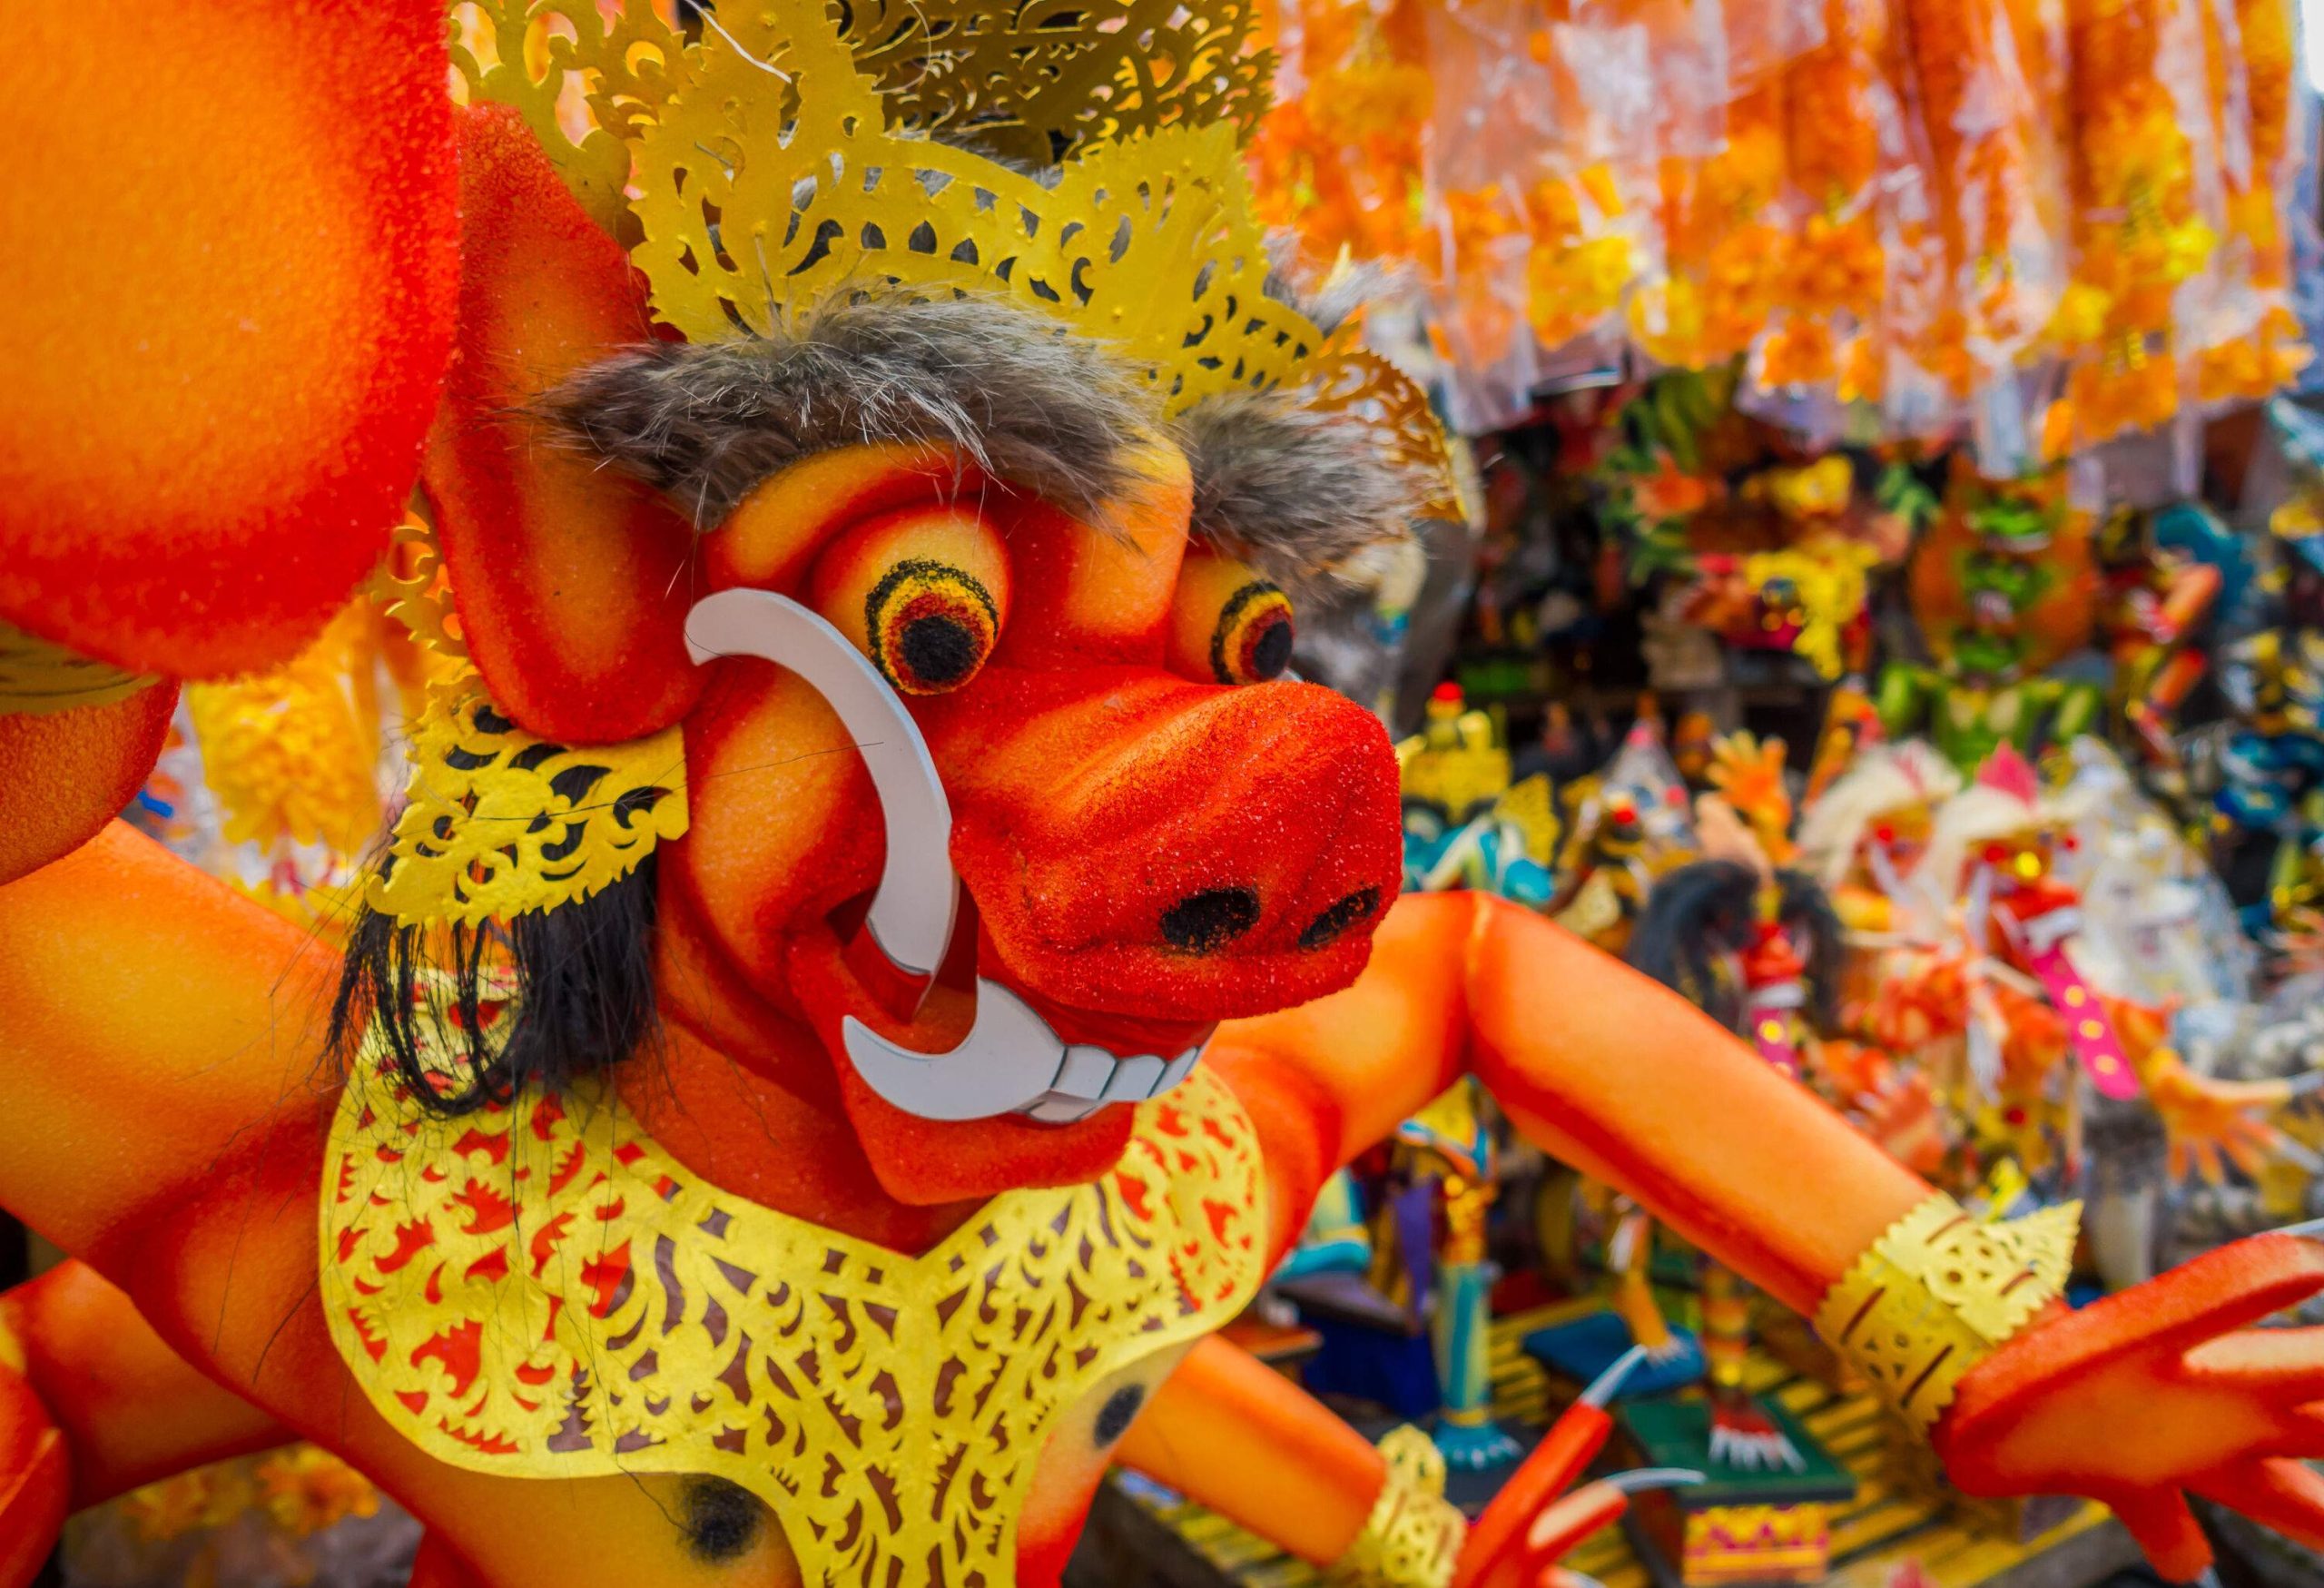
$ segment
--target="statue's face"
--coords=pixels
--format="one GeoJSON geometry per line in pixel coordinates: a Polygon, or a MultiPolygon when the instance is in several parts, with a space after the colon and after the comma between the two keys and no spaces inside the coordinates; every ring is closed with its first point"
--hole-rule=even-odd
{"type": "MultiPolygon", "coordinates": [[[[885,731],[852,723],[798,672],[740,656],[713,660],[704,696],[685,720],[691,830],[664,853],[665,922],[773,1008],[807,1019],[828,1049],[846,1109],[890,1189],[911,1197],[937,1162],[1070,1161],[1117,1143],[1156,1071],[1198,1049],[1217,1021],[1303,1003],[1353,981],[1401,873],[1396,761],[1378,720],[1329,690],[1282,679],[1291,644],[1289,603],[1246,567],[1188,545],[1187,466],[1173,448],[1155,450],[1143,498],[1104,531],[1023,497],[963,495],[950,459],[867,447],[817,458],[770,480],[704,538],[710,586],[779,591],[814,611],[875,669],[921,737],[951,825],[946,852],[960,888],[950,946],[932,991],[893,962],[892,898],[862,930],[888,854],[882,814],[900,798],[852,748],[885,731]],[[1067,1045],[1084,1047],[1106,1098],[1025,1107],[1024,1050],[1041,1050],[1046,1077],[1067,1045]],[[881,1040],[868,1057],[840,1023],[851,1013],[881,1040]],[[999,1031],[981,1023],[1013,999],[1015,1025],[999,1031]]],[[[951,879],[939,876],[917,898],[931,912],[953,907],[951,879]]]]}

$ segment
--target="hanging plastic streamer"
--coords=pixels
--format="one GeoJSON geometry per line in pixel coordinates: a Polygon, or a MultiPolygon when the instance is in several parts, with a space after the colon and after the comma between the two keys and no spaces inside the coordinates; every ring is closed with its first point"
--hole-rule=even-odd
{"type": "Polygon", "coordinates": [[[1971,436],[1983,469],[2001,476],[2278,390],[2307,362],[2292,293],[2308,229],[2300,202],[2310,140],[2293,0],[1288,0],[1275,20],[1286,70],[1257,143],[1261,200],[1321,263],[1346,252],[1405,267],[1451,370],[1449,404],[1456,428],[1473,432],[1517,421],[1543,390],[1617,362],[1699,369],[1740,360],[1747,408],[1817,439],[1971,436]]]}

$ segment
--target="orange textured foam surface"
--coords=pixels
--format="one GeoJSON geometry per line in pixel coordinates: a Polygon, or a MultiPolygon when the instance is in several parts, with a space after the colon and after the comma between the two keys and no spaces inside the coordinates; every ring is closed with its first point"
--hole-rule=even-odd
{"type": "Polygon", "coordinates": [[[460,112],[461,190],[465,232],[457,355],[425,473],[470,651],[496,701],[530,731],[566,743],[605,743],[635,737],[669,725],[691,706],[701,683],[683,647],[683,618],[694,597],[692,527],[660,498],[557,441],[521,408],[590,361],[650,335],[642,287],[619,247],[589,220],[512,108],[487,105],[460,112]]]}
{"type": "Polygon", "coordinates": [[[446,360],[458,271],[455,172],[441,5],[430,0],[300,0],[278,5],[191,0],[172,6],[27,6],[13,11],[0,84],[24,111],[10,155],[0,279],[0,619],[135,670],[212,676],[284,660],[320,626],[379,555],[412,483],[446,360]]]}
{"type": "Polygon", "coordinates": [[[1227,690],[1142,669],[1019,670],[990,663],[970,690],[915,703],[955,813],[951,855],[1009,971],[1040,994],[1077,1009],[1164,1021],[1215,1020],[1267,1013],[1345,988],[1364,966],[1372,925],[1394,900],[1400,876],[1397,765],[1378,718],[1315,685],[1275,683],[1227,690]],[[1157,924],[1176,904],[1223,889],[1246,895],[1229,952],[1196,952],[1166,942],[1157,924]]]}
{"type": "Polygon", "coordinates": [[[0,884],[46,864],[86,842],[123,810],[136,794],[163,746],[177,696],[176,685],[164,681],[116,703],[51,714],[0,714],[0,884]]]}

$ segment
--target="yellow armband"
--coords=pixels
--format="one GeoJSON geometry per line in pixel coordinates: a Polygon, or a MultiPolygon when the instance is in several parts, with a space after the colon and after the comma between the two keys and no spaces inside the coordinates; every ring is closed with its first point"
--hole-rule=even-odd
{"type": "Polygon", "coordinates": [[[1940,1192],[1894,1224],[1828,1292],[1815,1318],[1818,1334],[1869,1379],[1886,1401],[1925,1435],[1952,1400],[1961,1378],[2063,1293],[2078,1231],[2080,1203],[2047,1208],[2016,1220],[1984,1224],[1940,1192]]]}
{"type": "Polygon", "coordinates": [[[1344,1588],[1448,1588],[1468,1526],[1461,1512],[1443,1496],[1446,1470],[1443,1456],[1425,1433],[1408,1425],[1393,1429],[1378,1442],[1388,1468],[1384,1486],[1360,1534],[1327,1573],[1327,1580],[1344,1588]]]}

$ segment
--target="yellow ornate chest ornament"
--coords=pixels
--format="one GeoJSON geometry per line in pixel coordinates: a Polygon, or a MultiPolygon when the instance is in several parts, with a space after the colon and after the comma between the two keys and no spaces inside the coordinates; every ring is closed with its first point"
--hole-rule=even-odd
{"type": "Polygon", "coordinates": [[[808,1583],[1007,1584],[1014,1580],[1016,1517],[1053,1419],[1110,1374],[1212,1330],[1247,1303],[1264,1275],[1265,1210],[1258,1150],[1247,1117],[1225,1085],[1199,1070],[1170,1096],[1143,1105],[1124,1160],[1097,1184],[1005,1193],[930,1252],[911,1258],[754,1205],[705,1184],[656,1148],[605,1089],[534,1096],[451,1121],[419,1111],[393,1075],[369,1063],[347,1089],[332,1133],[321,1204],[321,1287],[335,1345],[375,1408],[414,1444],[445,1464],[502,1476],[572,1477],[655,1472],[718,1475],[750,1489],[774,1510],[808,1583]]]}

